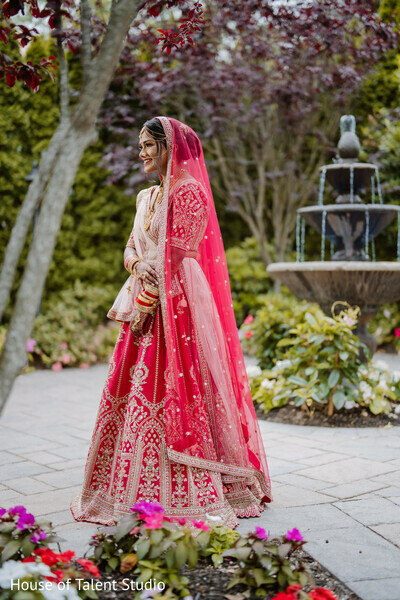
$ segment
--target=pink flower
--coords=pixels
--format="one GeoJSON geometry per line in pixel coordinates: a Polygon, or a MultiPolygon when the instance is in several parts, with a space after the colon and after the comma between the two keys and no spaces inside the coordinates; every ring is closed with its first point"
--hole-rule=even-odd
{"type": "Polygon", "coordinates": [[[146,515],[144,518],[144,523],[147,529],[159,529],[162,525],[164,517],[164,513],[155,513],[151,515],[146,515]]]}
{"type": "Polygon", "coordinates": [[[89,364],[87,363],[82,363],[80,366],[81,369],[87,369],[89,368],[89,364]]]}
{"type": "Polygon", "coordinates": [[[205,531],[209,531],[210,529],[210,527],[203,521],[201,521],[191,520],[192,524],[197,528],[205,531]]]}
{"type": "Polygon", "coordinates": [[[35,347],[37,343],[35,339],[30,338],[27,340],[26,347],[26,351],[29,352],[33,352],[35,347]]]}
{"type": "Polygon", "coordinates": [[[135,511],[139,513],[139,518],[143,518],[145,516],[151,516],[154,514],[164,514],[164,508],[157,502],[151,502],[142,501],[138,502],[130,508],[131,511],[135,511]]]}
{"type": "Polygon", "coordinates": [[[20,514],[16,527],[20,529],[26,529],[28,528],[35,523],[35,519],[33,514],[24,512],[20,514]]]}
{"type": "Polygon", "coordinates": [[[246,338],[252,338],[254,334],[252,334],[254,333],[250,331],[246,331],[245,334],[244,334],[246,338]]]}
{"type": "Polygon", "coordinates": [[[35,532],[30,536],[30,540],[34,543],[38,543],[38,542],[47,538],[47,534],[46,533],[43,529],[39,529],[39,530],[35,532]]]}
{"type": "Polygon", "coordinates": [[[55,362],[51,367],[52,370],[56,372],[62,370],[63,366],[61,362],[55,362]]]}
{"type": "Polygon", "coordinates": [[[65,353],[60,359],[62,363],[66,364],[70,363],[71,359],[71,358],[70,354],[66,353],[65,353]]]}
{"type": "Polygon", "coordinates": [[[347,325],[351,327],[355,324],[355,320],[352,318],[348,316],[344,319],[344,320],[347,325]]]}
{"type": "Polygon", "coordinates": [[[396,328],[395,330],[394,328],[394,334],[396,337],[400,337],[400,328],[396,328]]]}
{"type": "Polygon", "coordinates": [[[67,350],[68,348],[68,344],[65,342],[61,342],[60,345],[60,349],[67,350]]]}
{"type": "Polygon", "coordinates": [[[258,526],[256,526],[255,531],[256,534],[259,539],[266,539],[268,538],[268,534],[266,533],[265,529],[258,526]]]}
{"type": "Polygon", "coordinates": [[[176,521],[181,525],[185,525],[186,523],[186,518],[182,517],[183,518],[177,518],[176,521]]]}
{"type": "Polygon", "coordinates": [[[301,541],[304,539],[303,537],[297,528],[293,528],[292,530],[288,530],[286,534],[286,539],[288,540],[301,541]]]}
{"type": "Polygon", "coordinates": [[[252,323],[254,319],[253,315],[249,314],[244,320],[244,324],[248,324],[252,323]]]}

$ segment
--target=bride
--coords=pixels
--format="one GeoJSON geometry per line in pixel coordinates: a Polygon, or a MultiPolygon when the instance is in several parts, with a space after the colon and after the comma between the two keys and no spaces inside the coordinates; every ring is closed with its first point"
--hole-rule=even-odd
{"type": "Polygon", "coordinates": [[[272,499],[266,456],[252,401],[234,315],[224,248],[200,141],[190,127],[173,118],[157,117],[146,122],[140,133],[140,153],[145,173],[157,172],[161,184],[141,191],[137,196],[135,221],[124,254],[124,264],[130,274],[107,316],[121,323],[93,431],[81,492],[71,501],[71,511],[76,520],[112,525],[138,501],[159,502],[169,517],[205,519],[209,516],[220,518],[220,523],[234,528],[239,518],[259,516],[272,499]]]}

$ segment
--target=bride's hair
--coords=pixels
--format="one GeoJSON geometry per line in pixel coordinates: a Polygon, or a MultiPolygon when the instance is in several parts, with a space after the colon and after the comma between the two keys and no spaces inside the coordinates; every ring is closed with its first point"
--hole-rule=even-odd
{"type": "Polygon", "coordinates": [[[166,135],[164,129],[160,120],[156,118],[153,118],[145,122],[143,126],[154,139],[156,141],[156,145],[158,154],[160,154],[162,145],[167,149],[166,135]]]}
{"type": "MultiPolygon", "coordinates": [[[[178,162],[182,162],[190,158],[195,158],[200,156],[201,150],[201,145],[197,136],[189,129],[182,139],[177,141],[181,142],[185,141],[187,143],[179,143],[177,149],[176,158],[178,162]]],[[[167,149],[166,135],[161,122],[156,116],[144,123],[143,127],[147,130],[150,135],[155,139],[158,153],[160,154],[162,145],[167,149]]]]}

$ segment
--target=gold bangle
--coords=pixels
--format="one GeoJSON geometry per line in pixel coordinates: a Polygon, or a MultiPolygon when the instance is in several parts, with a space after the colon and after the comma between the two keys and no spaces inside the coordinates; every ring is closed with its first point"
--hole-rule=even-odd
{"type": "Polygon", "coordinates": [[[144,285],[144,290],[154,294],[159,296],[159,292],[158,288],[151,284],[146,282],[144,285]]]}
{"type": "Polygon", "coordinates": [[[139,257],[133,256],[128,259],[127,266],[127,270],[132,273],[133,268],[135,264],[141,260],[139,257]]]}
{"type": "Polygon", "coordinates": [[[139,261],[143,261],[143,259],[139,258],[133,265],[131,271],[132,275],[137,279],[142,279],[143,275],[143,274],[138,275],[136,271],[136,267],[139,261]]]}

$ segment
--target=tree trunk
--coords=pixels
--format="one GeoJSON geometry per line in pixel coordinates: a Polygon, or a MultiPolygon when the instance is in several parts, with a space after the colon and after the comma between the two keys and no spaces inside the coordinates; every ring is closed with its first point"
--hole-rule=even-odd
{"type": "Polygon", "coordinates": [[[16,271],[20,257],[34,212],[43,197],[57,153],[65,133],[65,124],[59,126],[54,134],[47,150],[43,152],[37,174],[31,183],[18,215],[16,222],[12,230],[11,235],[6,250],[0,276],[0,323],[2,319],[8,303],[16,271]]]}
{"type": "Polygon", "coordinates": [[[26,363],[26,342],[32,328],[50,264],[52,259],[53,252],[65,207],[82,155],[86,147],[94,140],[94,130],[84,133],[78,132],[72,127],[64,138],[62,147],[59,152],[43,198],[42,207],[35,229],[31,244],[23,277],[19,288],[16,302],[0,363],[0,413],[11,390],[15,378],[26,363]]]}

